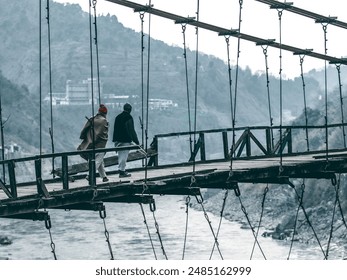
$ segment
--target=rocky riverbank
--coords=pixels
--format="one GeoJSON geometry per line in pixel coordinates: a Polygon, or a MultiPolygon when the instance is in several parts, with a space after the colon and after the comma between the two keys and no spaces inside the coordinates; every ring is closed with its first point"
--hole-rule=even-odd
{"type": "MultiPolygon", "coordinates": [[[[326,180],[319,182],[314,180],[310,181],[306,181],[304,185],[302,181],[293,182],[296,186],[296,192],[291,186],[285,185],[239,184],[241,196],[237,197],[233,190],[229,190],[226,198],[226,191],[209,190],[204,193],[204,206],[206,210],[220,216],[222,209],[223,202],[225,199],[225,206],[223,216],[226,219],[239,222],[241,227],[250,229],[252,226],[256,234],[260,222],[259,235],[264,237],[282,240],[290,243],[293,238],[294,242],[300,242],[320,247],[322,251],[322,259],[326,253],[329,259],[331,247],[338,251],[338,256],[334,256],[335,259],[343,259],[347,257],[347,226],[343,217],[346,207],[346,185],[344,184],[338,192],[339,193],[338,200],[336,200],[336,192],[337,186],[332,186],[330,181],[326,180]],[[302,190],[304,190],[302,208],[299,203],[302,190]]],[[[194,207],[199,207],[199,205],[194,205],[194,207]]]]}

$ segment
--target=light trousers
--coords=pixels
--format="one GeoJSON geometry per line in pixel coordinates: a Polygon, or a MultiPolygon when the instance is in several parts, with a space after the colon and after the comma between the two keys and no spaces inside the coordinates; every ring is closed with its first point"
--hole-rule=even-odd
{"type": "Polygon", "coordinates": [[[104,168],[104,163],[103,158],[104,160],[105,153],[96,153],[95,156],[95,165],[98,171],[101,178],[102,178],[106,177],[105,166],[104,168]]]}
{"type": "MultiPolygon", "coordinates": [[[[129,154],[129,150],[122,150],[118,151],[118,169],[121,171],[125,171],[127,159],[129,154]]],[[[130,145],[132,144],[129,142],[115,142],[115,147],[131,146],[130,145]]]]}

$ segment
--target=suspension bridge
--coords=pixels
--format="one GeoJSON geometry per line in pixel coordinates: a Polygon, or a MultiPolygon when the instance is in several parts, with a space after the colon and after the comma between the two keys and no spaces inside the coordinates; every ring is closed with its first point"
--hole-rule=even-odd
{"type": "MultiPolygon", "coordinates": [[[[234,90],[230,79],[231,124],[229,128],[199,131],[195,129],[185,132],[155,135],[150,145],[145,138],[141,146],[136,145],[122,148],[111,148],[55,153],[52,147],[52,153],[1,161],[4,177],[0,184],[0,218],[23,219],[44,221],[51,238],[52,252],[56,260],[55,248],[51,232],[51,222],[48,209],[74,210],[78,209],[99,211],[100,217],[106,220],[105,202],[148,204],[152,213],[156,210],[155,195],[178,195],[195,196],[207,216],[203,203],[202,189],[232,190],[242,203],[242,183],[264,184],[287,184],[295,190],[299,207],[306,214],[301,197],[296,190],[293,179],[329,179],[334,187],[341,183],[338,175],[347,173],[347,154],[345,129],[347,124],[344,120],[343,109],[342,87],[340,83],[341,122],[334,124],[328,123],[328,104],[327,89],[325,89],[325,125],[309,125],[305,102],[305,125],[297,126],[283,126],[282,97],[282,89],[280,89],[280,125],[275,125],[269,108],[269,126],[258,126],[236,127],[236,110],[237,80],[234,90]],[[119,178],[116,168],[118,161],[116,153],[121,149],[131,149],[128,161],[138,162],[138,166],[129,170],[133,175],[129,178],[119,178]],[[185,143],[189,143],[182,152],[181,162],[167,162],[165,160],[165,152],[161,152],[161,147],[169,145],[177,139],[181,139],[185,143]],[[105,166],[109,168],[109,181],[105,183],[100,180],[95,168],[95,153],[115,154],[105,157],[105,166]],[[342,147],[329,146],[329,134],[337,132],[341,135],[342,147]],[[310,136],[317,133],[321,135],[319,144],[311,145],[310,136]],[[81,154],[85,154],[89,159],[88,163],[77,163],[81,154]],[[293,150],[293,143],[305,143],[300,150],[293,150]],[[215,140],[211,146],[208,140],[212,134],[215,140]],[[51,172],[47,172],[47,166],[52,166],[51,172]],[[28,165],[33,171],[28,175],[28,165]],[[218,156],[211,157],[217,151],[218,156]]],[[[337,66],[346,65],[347,60],[315,52],[310,49],[302,49],[271,40],[241,33],[240,29],[231,30],[201,22],[198,18],[184,17],[156,9],[151,5],[141,5],[133,2],[120,0],[106,0],[115,4],[128,7],[141,14],[146,13],[168,19],[183,26],[191,25],[197,29],[206,29],[226,38],[227,44],[230,37],[250,41],[263,47],[265,56],[267,47],[272,47],[281,51],[287,51],[300,56],[302,62],[306,55],[337,66]]],[[[275,1],[255,0],[276,9],[280,18],[284,11],[311,18],[325,27],[330,24],[346,30],[347,24],[334,17],[327,17],[294,7],[293,3],[275,1]]],[[[215,245],[219,251],[217,233],[210,224],[215,245]]],[[[112,260],[114,257],[107,233],[105,233],[112,260]]],[[[260,248],[254,225],[250,225],[257,244],[260,248]]],[[[328,258],[329,248],[322,250],[324,260],[328,258]]],[[[304,76],[302,71],[303,93],[305,98],[304,76]]],[[[230,58],[228,62],[229,78],[231,69],[230,58]]],[[[92,1],[91,6],[96,7],[96,1],[92,1]]],[[[338,198],[334,204],[341,204],[338,198]]],[[[243,1],[239,1],[241,11],[243,1]]],[[[148,125],[148,117],[143,117],[148,125]]],[[[158,236],[161,242],[159,230],[158,236]]]]}

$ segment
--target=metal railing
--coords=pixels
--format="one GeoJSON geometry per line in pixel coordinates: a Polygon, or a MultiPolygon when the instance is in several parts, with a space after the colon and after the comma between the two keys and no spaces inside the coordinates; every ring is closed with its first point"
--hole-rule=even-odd
{"type": "MultiPolygon", "coordinates": [[[[213,134],[217,135],[214,140],[222,145],[212,145],[214,150],[219,149],[220,160],[236,159],[240,158],[244,159],[258,157],[276,157],[297,154],[324,153],[345,150],[344,142],[341,138],[341,144],[333,144],[326,152],[325,141],[325,125],[305,126],[299,125],[297,126],[255,126],[239,127],[234,129],[230,128],[205,130],[196,131],[195,133],[198,137],[191,154],[188,155],[187,161],[195,161],[199,153],[200,155],[200,161],[204,161],[208,160],[208,154],[212,152],[207,150],[207,136],[213,134]],[[279,134],[280,128],[282,131],[282,138],[279,134]],[[307,148],[307,143],[310,143],[310,149],[307,148]],[[232,136],[235,132],[235,138],[232,136]],[[308,133],[304,133],[307,129],[308,133]],[[219,137],[220,141],[216,141],[219,137]]],[[[155,136],[153,142],[159,152],[159,147],[161,142],[165,141],[165,138],[176,138],[192,136],[195,132],[180,132],[176,133],[160,134],[155,136]]],[[[344,124],[332,124],[327,126],[330,133],[347,125],[345,122],[344,124]]],[[[159,166],[159,156],[162,154],[158,152],[154,165],[159,166]]],[[[345,137],[342,132],[340,137],[345,137]]],[[[185,143],[190,140],[184,139],[185,143]]]]}

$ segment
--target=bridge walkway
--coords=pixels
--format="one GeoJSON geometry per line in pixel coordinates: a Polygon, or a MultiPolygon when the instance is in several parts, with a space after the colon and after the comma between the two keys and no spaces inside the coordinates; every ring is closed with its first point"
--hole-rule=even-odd
{"type": "Polygon", "coordinates": [[[318,178],[336,180],[335,174],[347,172],[347,151],[330,153],[330,159],[327,163],[325,156],[320,153],[305,154],[282,157],[282,170],[279,170],[279,157],[265,157],[250,159],[238,159],[233,161],[233,169],[230,171],[230,160],[217,160],[206,162],[193,162],[182,164],[175,164],[159,167],[147,167],[147,171],[142,168],[131,170],[132,177],[120,178],[117,172],[111,172],[109,176],[109,182],[105,183],[101,182],[100,178],[96,178],[96,186],[91,186],[83,174],[69,183],[69,189],[63,189],[61,179],[56,179],[51,182],[47,181],[43,186],[44,191],[39,194],[36,182],[17,188],[17,198],[7,198],[4,192],[0,192],[0,217],[19,217],[31,214],[40,209],[53,208],[73,209],[83,207],[90,207],[97,202],[144,203],[150,204],[154,202],[152,195],[195,195],[200,196],[200,189],[205,188],[232,189],[238,189],[238,183],[258,183],[291,184],[290,179],[297,178],[318,178]],[[193,174],[193,165],[195,170],[193,174]]]}

